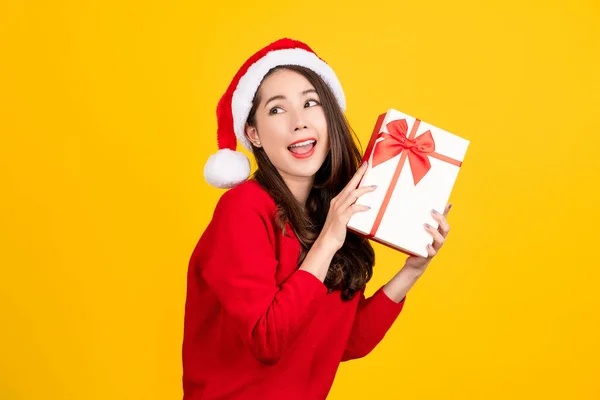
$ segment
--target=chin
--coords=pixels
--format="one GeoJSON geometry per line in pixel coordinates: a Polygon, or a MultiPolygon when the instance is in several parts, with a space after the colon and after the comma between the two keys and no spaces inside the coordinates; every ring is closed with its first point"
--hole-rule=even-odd
{"type": "Polygon", "coordinates": [[[309,163],[304,163],[300,165],[296,164],[290,165],[286,169],[279,170],[287,175],[288,175],[300,178],[312,178],[317,172],[321,168],[322,163],[314,162],[309,163]]]}
{"type": "Polygon", "coordinates": [[[298,176],[313,177],[318,171],[321,167],[323,163],[323,161],[319,162],[317,162],[307,163],[306,165],[296,168],[295,169],[295,173],[296,171],[298,176]]]}

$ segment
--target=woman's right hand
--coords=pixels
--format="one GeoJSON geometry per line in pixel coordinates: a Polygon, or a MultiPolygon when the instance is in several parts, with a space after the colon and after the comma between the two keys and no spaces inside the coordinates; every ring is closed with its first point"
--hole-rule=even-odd
{"type": "Polygon", "coordinates": [[[357,188],[360,181],[367,169],[367,163],[364,162],[343,190],[335,197],[331,201],[327,217],[323,228],[317,240],[327,247],[333,246],[332,250],[337,251],[343,246],[347,231],[347,225],[352,215],[358,212],[369,210],[370,207],[363,205],[355,204],[356,200],[365,193],[374,191],[377,186],[365,186],[357,188]]]}

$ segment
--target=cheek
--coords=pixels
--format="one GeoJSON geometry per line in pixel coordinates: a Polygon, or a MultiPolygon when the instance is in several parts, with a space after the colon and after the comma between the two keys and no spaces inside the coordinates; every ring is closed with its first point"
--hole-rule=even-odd
{"type": "Polygon", "coordinates": [[[320,118],[315,121],[315,127],[319,133],[319,139],[322,144],[325,144],[324,148],[328,149],[329,145],[328,128],[326,119],[323,112],[321,114],[320,118]]]}
{"type": "Polygon", "coordinates": [[[285,132],[285,122],[283,118],[269,118],[267,117],[258,122],[258,133],[262,141],[271,148],[280,147],[284,140],[284,135],[281,134],[281,132],[285,132]]]}
{"type": "Polygon", "coordinates": [[[327,132],[327,122],[324,111],[321,108],[319,112],[315,121],[315,125],[321,134],[326,134],[327,132]]]}

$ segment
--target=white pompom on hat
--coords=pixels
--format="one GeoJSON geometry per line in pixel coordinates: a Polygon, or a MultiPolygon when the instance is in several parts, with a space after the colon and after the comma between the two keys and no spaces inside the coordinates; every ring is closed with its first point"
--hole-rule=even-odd
{"type": "Polygon", "coordinates": [[[287,38],[283,38],[271,43],[254,54],[244,63],[237,73],[217,105],[217,131],[218,151],[210,156],[204,168],[204,178],[210,184],[218,188],[231,188],[247,180],[250,174],[250,162],[244,153],[236,151],[236,138],[248,151],[252,151],[252,146],[249,140],[245,137],[244,128],[251,109],[254,96],[266,74],[274,67],[286,65],[297,65],[311,69],[320,76],[332,91],[342,111],[346,108],[344,92],[336,75],[329,65],[322,60],[308,45],[299,41],[287,38]]]}

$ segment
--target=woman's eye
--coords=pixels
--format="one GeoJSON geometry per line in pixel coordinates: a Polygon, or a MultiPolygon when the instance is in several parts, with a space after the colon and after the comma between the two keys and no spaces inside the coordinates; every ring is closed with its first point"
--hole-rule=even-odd
{"type": "MultiPolygon", "coordinates": [[[[306,106],[307,104],[314,103],[313,105],[318,105],[319,103],[318,101],[314,100],[310,100],[306,102],[305,105],[306,106]]],[[[310,105],[309,106],[310,108],[310,105]]]]}
{"type": "Polygon", "coordinates": [[[270,110],[270,114],[278,114],[281,112],[273,112],[276,110],[283,110],[279,107],[275,107],[270,110]]]}

